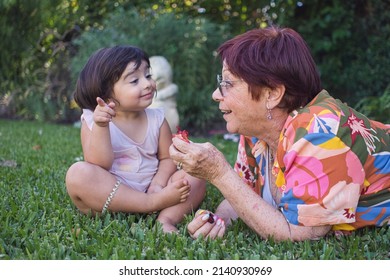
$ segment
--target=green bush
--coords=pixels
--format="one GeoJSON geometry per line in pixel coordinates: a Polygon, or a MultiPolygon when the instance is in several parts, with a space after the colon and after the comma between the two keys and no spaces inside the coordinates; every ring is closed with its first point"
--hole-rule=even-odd
{"type": "Polygon", "coordinates": [[[357,110],[366,115],[378,121],[385,123],[390,124],[390,84],[389,84],[382,96],[369,96],[365,97],[358,102],[356,106],[357,110]]]}
{"type": "Polygon", "coordinates": [[[72,62],[72,67],[75,81],[78,74],[90,55],[98,49],[104,47],[127,44],[138,46],[147,52],[150,56],[159,55],[165,56],[173,68],[173,82],[177,84],[179,88],[177,99],[180,118],[180,125],[194,133],[204,133],[212,124],[221,120],[217,107],[212,100],[211,95],[215,88],[215,77],[221,68],[220,62],[216,59],[215,52],[216,48],[230,35],[223,27],[211,23],[203,18],[191,18],[184,15],[179,16],[171,13],[165,14],[152,14],[142,15],[134,10],[127,10],[119,9],[103,23],[104,28],[95,28],[85,32],[81,36],[75,43],[78,47],[78,52],[72,62]]]}
{"type": "Polygon", "coordinates": [[[73,109],[71,103],[75,80],[70,78],[70,74],[77,75],[89,55],[99,48],[116,44],[132,44],[140,46],[151,55],[162,55],[168,58],[174,69],[174,81],[179,87],[178,101],[182,127],[202,134],[216,123],[222,121],[217,112],[217,106],[211,101],[211,94],[214,89],[216,73],[220,71],[220,63],[215,61],[214,51],[219,44],[229,38],[248,29],[274,23],[292,27],[301,33],[307,41],[319,66],[324,86],[331,94],[381,120],[388,114],[382,95],[389,83],[387,70],[390,66],[390,20],[387,12],[390,8],[390,1],[365,1],[345,0],[323,1],[318,0],[306,1],[247,1],[195,1],[142,1],[138,0],[108,1],[33,0],[29,1],[0,1],[1,46],[0,63],[0,117],[5,117],[64,122],[76,121],[79,117],[79,110],[73,109]],[[74,42],[81,33],[81,38],[77,41],[78,53],[71,63],[75,50],[74,42]]]}
{"type": "Polygon", "coordinates": [[[306,2],[301,6],[296,8],[294,16],[285,19],[284,23],[300,32],[307,41],[312,51],[320,70],[324,87],[333,95],[355,107],[364,97],[373,98],[380,98],[389,83],[389,76],[386,69],[390,69],[390,23],[388,11],[390,7],[390,1],[374,1],[336,0],[331,3],[327,1],[314,0],[306,2]]]}

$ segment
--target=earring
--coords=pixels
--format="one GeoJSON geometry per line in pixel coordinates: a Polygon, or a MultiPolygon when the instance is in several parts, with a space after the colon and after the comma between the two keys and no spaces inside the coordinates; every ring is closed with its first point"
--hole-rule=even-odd
{"type": "Polygon", "coordinates": [[[267,115],[267,119],[270,120],[272,119],[271,110],[269,107],[268,103],[266,103],[267,115]]]}

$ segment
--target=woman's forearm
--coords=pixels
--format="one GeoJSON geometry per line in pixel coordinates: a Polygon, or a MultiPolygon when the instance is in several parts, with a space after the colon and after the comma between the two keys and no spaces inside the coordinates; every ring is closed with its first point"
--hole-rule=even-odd
{"type": "Polygon", "coordinates": [[[330,228],[329,226],[319,227],[306,227],[293,225],[288,222],[282,213],[264,200],[256,193],[246,185],[244,181],[231,169],[229,172],[224,173],[224,176],[220,176],[213,180],[212,184],[214,184],[221,192],[237,215],[239,217],[252,229],[263,238],[267,239],[271,236],[275,241],[288,240],[293,240],[295,241],[309,239],[314,239],[324,235],[328,232],[330,228]]]}
{"type": "Polygon", "coordinates": [[[291,238],[289,227],[286,221],[280,212],[265,201],[244,183],[240,177],[232,170],[229,175],[228,173],[212,183],[218,188],[234,210],[238,217],[239,217],[251,228],[259,235],[265,239],[272,235],[275,239],[286,240],[291,238]]]}

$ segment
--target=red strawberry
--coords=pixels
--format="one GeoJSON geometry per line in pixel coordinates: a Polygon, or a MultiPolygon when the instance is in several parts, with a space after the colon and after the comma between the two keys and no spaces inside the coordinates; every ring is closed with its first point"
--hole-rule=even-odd
{"type": "Polygon", "coordinates": [[[188,143],[190,143],[190,141],[188,137],[189,134],[188,131],[184,130],[181,130],[180,127],[177,127],[177,133],[173,135],[173,137],[177,137],[184,141],[188,143]]]}

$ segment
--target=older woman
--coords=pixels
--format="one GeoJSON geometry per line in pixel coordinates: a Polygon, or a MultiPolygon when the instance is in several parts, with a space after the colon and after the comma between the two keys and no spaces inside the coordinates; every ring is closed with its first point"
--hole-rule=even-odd
{"type": "Polygon", "coordinates": [[[222,74],[217,76],[218,88],[213,93],[212,98],[218,102],[229,132],[241,134],[235,166],[231,167],[221,152],[209,143],[187,143],[174,138],[170,151],[171,156],[178,165],[193,176],[206,179],[222,192],[224,199],[214,213],[205,210],[199,211],[188,225],[188,232],[194,239],[201,235],[212,238],[222,237],[231,221],[239,217],[261,237],[296,241],[321,238],[332,230],[345,232],[368,226],[384,226],[390,219],[390,177],[389,126],[371,120],[329,95],[322,87],[315,63],[305,42],[297,32],[287,28],[270,27],[248,31],[222,44],[218,50],[223,63],[222,74]]]}

